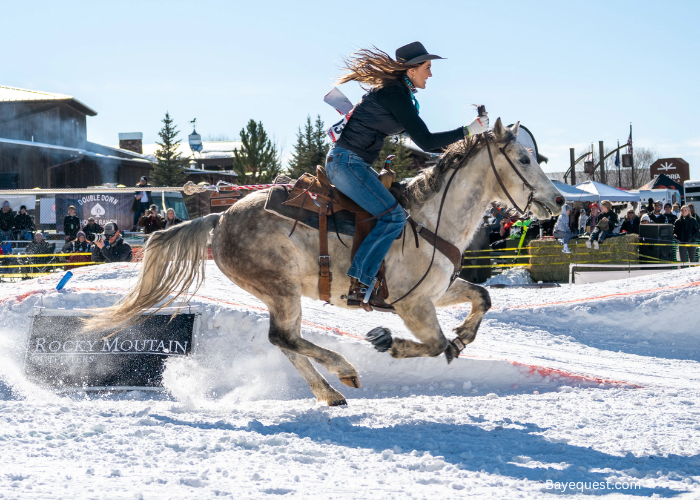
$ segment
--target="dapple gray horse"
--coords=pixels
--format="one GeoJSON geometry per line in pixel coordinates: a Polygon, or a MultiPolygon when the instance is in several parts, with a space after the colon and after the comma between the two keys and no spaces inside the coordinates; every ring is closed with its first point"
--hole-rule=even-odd
{"type": "MultiPolygon", "coordinates": [[[[332,387],[310,362],[315,361],[350,387],[359,387],[358,371],[340,354],[309,342],[301,334],[302,296],[318,299],[319,239],[316,230],[299,226],[290,238],[291,222],[265,211],[266,190],[248,195],[222,214],[213,214],[152,234],[147,244],[138,282],[126,296],[113,306],[102,310],[86,322],[86,329],[98,329],[105,324],[121,327],[138,322],[145,310],[169,306],[199,287],[204,279],[207,246],[210,241],[214,261],[221,271],[237,285],[267,304],[270,318],[269,341],[282,350],[304,378],[317,399],[331,405],[345,404],[345,397],[332,387]]],[[[536,217],[547,218],[560,212],[561,196],[528,151],[516,141],[519,124],[507,129],[499,119],[485,141],[473,137],[451,146],[434,167],[425,169],[402,188],[407,208],[414,220],[431,231],[435,230],[440,204],[444,201],[438,233],[463,253],[482,221],[482,215],[492,201],[515,202],[519,207],[531,206],[536,217]],[[454,173],[454,178],[445,196],[446,178],[454,173]],[[497,180],[493,168],[498,172],[502,185],[497,180]]],[[[450,346],[438,323],[436,308],[471,302],[471,312],[454,331],[464,345],[474,340],[481,321],[491,304],[487,289],[460,279],[451,282],[455,266],[442,254],[436,251],[432,267],[418,287],[395,305],[396,311],[417,341],[389,337],[388,353],[395,358],[439,356],[450,346]]],[[[386,257],[386,279],[390,293],[388,303],[401,297],[414,287],[428,268],[435,249],[424,241],[416,248],[409,234],[404,250],[397,239],[386,257]]],[[[330,304],[344,307],[349,284],[350,251],[331,233],[328,238],[333,272],[330,304]]]]}

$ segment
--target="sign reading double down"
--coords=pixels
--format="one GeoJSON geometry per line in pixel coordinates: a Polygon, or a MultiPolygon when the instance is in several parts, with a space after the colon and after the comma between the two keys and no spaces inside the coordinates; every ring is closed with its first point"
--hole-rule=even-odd
{"type": "Polygon", "coordinates": [[[174,318],[169,315],[151,315],[142,323],[131,326],[106,339],[109,333],[83,334],[79,316],[38,315],[34,317],[27,346],[25,370],[28,378],[34,382],[59,388],[84,387],[162,387],[162,375],[168,358],[186,356],[192,353],[196,314],[180,314],[174,318]]]}

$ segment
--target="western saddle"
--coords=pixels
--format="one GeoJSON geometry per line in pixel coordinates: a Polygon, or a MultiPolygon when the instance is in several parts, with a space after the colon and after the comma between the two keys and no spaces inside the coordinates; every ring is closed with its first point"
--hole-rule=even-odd
{"type": "MultiPolygon", "coordinates": [[[[319,241],[320,245],[319,266],[319,294],[322,301],[330,302],[332,275],[330,270],[331,258],[328,247],[328,217],[333,218],[336,234],[341,242],[335,215],[344,210],[354,214],[355,228],[351,252],[351,260],[366,237],[376,225],[376,219],[384,214],[373,216],[331,184],[324,167],[318,165],[316,169],[317,176],[305,173],[299,178],[289,192],[288,199],[281,204],[299,209],[290,237],[294,231],[304,210],[318,214],[319,241]]],[[[416,222],[408,214],[407,226],[411,228],[414,236],[416,248],[420,247],[418,235],[432,245],[454,264],[453,281],[461,271],[462,254],[458,248],[416,222]]],[[[376,291],[385,300],[390,293],[385,278],[385,267],[383,261],[377,278],[376,291]]],[[[380,174],[380,180],[388,189],[396,176],[389,168],[389,163],[393,157],[389,157],[384,170],[380,174]]],[[[390,190],[399,203],[401,196],[397,189],[391,186],[390,190]]],[[[358,305],[369,311],[367,304],[352,304],[348,305],[358,305]]],[[[405,239],[405,228],[400,238],[405,239]]],[[[388,212],[394,209],[396,205],[387,211],[388,212]]]]}

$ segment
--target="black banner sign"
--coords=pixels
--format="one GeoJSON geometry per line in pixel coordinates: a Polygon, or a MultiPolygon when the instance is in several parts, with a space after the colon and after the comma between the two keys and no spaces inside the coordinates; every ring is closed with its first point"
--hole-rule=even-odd
{"type": "Polygon", "coordinates": [[[122,387],[161,387],[163,372],[167,358],[188,356],[192,351],[196,314],[180,314],[174,318],[169,315],[152,315],[144,322],[125,329],[108,338],[103,338],[109,333],[91,334],[82,334],[79,316],[68,316],[40,315],[34,317],[27,346],[25,370],[27,377],[32,381],[57,388],[122,387]]]}
{"type": "Polygon", "coordinates": [[[72,205],[76,207],[76,216],[81,220],[81,226],[87,225],[87,219],[92,216],[97,224],[103,226],[108,222],[116,222],[120,229],[126,229],[130,230],[133,224],[133,213],[131,209],[135,195],[128,193],[99,193],[79,195],[73,194],[56,194],[56,229],[60,232],[64,232],[63,224],[64,218],[68,213],[68,207],[72,205]]]}

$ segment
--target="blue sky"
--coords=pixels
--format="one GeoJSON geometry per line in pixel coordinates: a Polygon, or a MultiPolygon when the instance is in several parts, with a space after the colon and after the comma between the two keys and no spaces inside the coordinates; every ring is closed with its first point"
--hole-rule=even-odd
{"type": "MultiPolygon", "coordinates": [[[[116,145],[118,132],[143,131],[145,142],[155,142],[166,109],[175,118],[184,139],[190,128],[187,122],[196,116],[200,133],[235,137],[249,119],[260,120],[288,154],[295,140],[295,131],[308,115],[320,114],[328,125],[339,115],[321,100],[331,88],[342,57],[361,47],[374,45],[392,54],[397,46],[417,40],[448,60],[435,61],[427,89],[418,93],[422,116],[432,131],[448,130],[468,123],[474,115],[471,103],[485,103],[493,122],[498,115],[508,122],[519,120],[534,133],[542,153],[552,158],[545,171],[565,171],[571,146],[581,152],[594,141],[604,140],[608,146],[627,139],[629,122],[633,122],[635,145],[653,148],[663,157],[684,157],[691,165],[691,178],[700,178],[700,133],[695,127],[700,108],[698,99],[700,38],[697,33],[700,2],[595,1],[579,2],[392,1],[312,2],[251,1],[247,2],[159,2],[144,0],[136,2],[6,2],[2,9],[0,85],[70,94],[99,112],[87,121],[89,140],[116,145]]],[[[341,88],[354,102],[363,95],[358,86],[349,83],[341,88]]]]}

